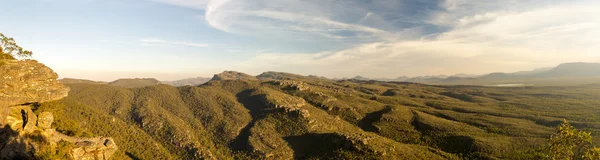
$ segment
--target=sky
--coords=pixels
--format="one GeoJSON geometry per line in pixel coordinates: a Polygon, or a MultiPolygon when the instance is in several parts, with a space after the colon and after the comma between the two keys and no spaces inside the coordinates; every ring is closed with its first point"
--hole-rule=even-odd
{"type": "Polygon", "coordinates": [[[401,76],[450,75],[459,73],[480,74],[495,72],[512,72],[552,66],[567,62],[600,62],[600,1],[596,0],[251,0],[0,0],[0,32],[15,39],[19,45],[34,52],[33,58],[52,68],[62,77],[109,81],[121,78],[156,78],[160,80],[173,80],[194,77],[208,77],[226,70],[232,70],[256,75],[266,71],[276,71],[335,78],[361,76],[377,78],[393,78],[401,76]]]}

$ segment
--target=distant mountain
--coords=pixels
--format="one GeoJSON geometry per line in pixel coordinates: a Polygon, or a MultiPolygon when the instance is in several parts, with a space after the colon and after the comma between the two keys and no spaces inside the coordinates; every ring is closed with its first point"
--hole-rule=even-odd
{"type": "Polygon", "coordinates": [[[257,80],[257,78],[253,76],[244,73],[233,71],[225,71],[219,74],[215,74],[211,80],[257,80]]]}
{"type": "Polygon", "coordinates": [[[442,85],[479,85],[502,84],[516,84],[549,85],[565,85],[567,82],[572,85],[579,84],[599,83],[595,80],[600,80],[600,63],[586,63],[578,62],[576,63],[567,63],[561,64],[556,67],[552,67],[540,68],[529,71],[522,71],[510,73],[495,72],[483,75],[467,74],[462,73],[453,75],[452,76],[440,75],[409,77],[403,76],[395,79],[377,78],[370,78],[361,76],[357,76],[350,79],[366,81],[370,80],[391,82],[395,81],[442,85]]]}
{"type": "Polygon", "coordinates": [[[115,81],[108,83],[109,85],[127,88],[137,88],[156,85],[162,84],[161,82],[155,79],[151,78],[136,78],[134,79],[119,79],[115,81]]]}
{"type": "Polygon", "coordinates": [[[106,84],[109,82],[95,81],[82,79],[68,78],[62,78],[64,79],[59,79],[58,81],[64,84],[73,84],[78,83],[95,84],[106,84]]]}
{"type": "Polygon", "coordinates": [[[584,63],[578,62],[580,63],[567,63],[561,64],[558,66],[548,71],[539,73],[534,76],[541,77],[561,77],[570,76],[583,77],[596,76],[600,76],[600,63],[584,63]]]}
{"type": "Polygon", "coordinates": [[[356,80],[367,81],[371,80],[371,79],[366,77],[360,76],[356,76],[350,79],[356,80]]]}
{"type": "Polygon", "coordinates": [[[255,77],[262,80],[275,80],[292,79],[303,79],[308,77],[300,75],[294,74],[281,72],[267,71],[269,72],[265,72],[255,77]]]}
{"type": "Polygon", "coordinates": [[[497,72],[477,77],[458,77],[452,76],[444,79],[430,78],[422,78],[420,79],[412,78],[406,81],[419,83],[449,85],[479,85],[502,84],[519,84],[542,85],[568,85],[599,83],[600,77],[600,63],[583,63],[579,62],[577,63],[565,63],[561,64],[556,67],[540,68],[529,71],[523,71],[508,73],[497,72]]]}
{"type": "Polygon", "coordinates": [[[206,83],[207,82],[212,79],[210,78],[202,77],[198,77],[196,78],[192,78],[184,79],[173,81],[162,81],[163,84],[166,84],[174,86],[195,86],[206,83]]]}
{"type": "Polygon", "coordinates": [[[472,74],[458,73],[460,74],[456,74],[449,77],[447,78],[453,77],[468,78],[476,77],[481,76],[476,74],[472,74]]]}
{"type": "MultiPolygon", "coordinates": [[[[350,79],[357,80],[366,81],[373,80],[377,81],[392,82],[399,82],[404,81],[410,78],[410,77],[405,76],[401,76],[396,78],[369,78],[361,76],[356,76],[350,79]]],[[[346,79],[345,77],[344,79],[346,79]]]]}
{"type": "Polygon", "coordinates": [[[552,67],[544,67],[546,68],[541,68],[535,69],[531,71],[521,71],[512,73],[512,74],[517,75],[532,75],[536,74],[541,73],[552,70],[554,68],[552,67]]]}
{"type": "Polygon", "coordinates": [[[427,76],[420,76],[414,77],[404,80],[405,82],[409,82],[424,83],[432,81],[439,81],[443,79],[447,78],[450,76],[442,75],[429,75],[427,76]]]}

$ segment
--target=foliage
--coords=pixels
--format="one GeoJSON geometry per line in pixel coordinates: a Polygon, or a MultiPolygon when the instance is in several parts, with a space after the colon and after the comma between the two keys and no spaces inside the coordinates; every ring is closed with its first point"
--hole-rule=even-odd
{"type": "Polygon", "coordinates": [[[65,160],[72,159],[71,153],[70,152],[72,149],[74,144],[71,143],[66,141],[61,141],[55,144],[45,143],[44,143],[39,146],[40,149],[36,151],[34,155],[35,159],[44,160],[56,160],[60,159],[65,160]]]}
{"type": "Polygon", "coordinates": [[[551,136],[547,150],[547,158],[555,160],[567,159],[574,160],[591,160],[600,159],[600,148],[593,146],[592,137],[591,132],[579,131],[565,120],[564,120],[563,124],[557,127],[557,133],[551,136]]]}
{"type": "Polygon", "coordinates": [[[4,34],[0,33],[0,60],[3,59],[16,59],[13,57],[26,58],[31,57],[32,53],[32,52],[28,50],[24,50],[23,48],[16,44],[14,38],[8,37],[7,38],[4,34]]]}

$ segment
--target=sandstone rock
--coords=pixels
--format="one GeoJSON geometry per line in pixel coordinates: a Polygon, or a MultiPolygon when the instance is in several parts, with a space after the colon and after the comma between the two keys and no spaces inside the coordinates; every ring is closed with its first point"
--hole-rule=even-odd
{"type": "Polygon", "coordinates": [[[37,126],[41,129],[50,129],[52,124],[54,120],[53,114],[49,112],[42,112],[38,117],[38,122],[37,126]]]}
{"type": "Polygon", "coordinates": [[[38,149],[47,147],[44,143],[48,143],[54,146],[61,141],[65,141],[76,144],[71,153],[73,159],[109,159],[117,151],[117,146],[111,138],[75,138],[64,135],[54,131],[51,127],[54,120],[52,113],[48,112],[44,112],[37,116],[32,110],[30,106],[33,103],[40,103],[58,100],[68,95],[69,89],[57,81],[58,75],[48,67],[34,60],[30,60],[18,61],[14,60],[4,64],[0,65],[0,159],[33,159],[33,153],[38,149]]]}
{"type": "Polygon", "coordinates": [[[2,118],[0,121],[4,122],[6,126],[15,131],[19,131],[30,132],[34,130],[35,130],[37,122],[37,117],[33,112],[29,106],[15,106],[17,107],[12,107],[4,109],[8,113],[6,117],[0,117],[1,118],[2,118]]]}
{"type": "Polygon", "coordinates": [[[309,90],[311,88],[308,85],[301,81],[287,80],[283,80],[276,82],[281,86],[283,86],[294,90],[301,91],[309,90]]]}
{"type": "Polygon", "coordinates": [[[53,70],[42,64],[34,60],[25,60],[23,61],[11,61],[0,66],[0,108],[17,105],[36,102],[45,102],[57,100],[67,96],[70,89],[61,84],[57,81],[58,75],[53,70]]]}
{"type": "Polygon", "coordinates": [[[75,147],[72,152],[73,158],[79,160],[107,160],[117,151],[117,147],[114,143],[114,140],[111,138],[96,138],[94,139],[81,140],[75,142],[75,147]]]}

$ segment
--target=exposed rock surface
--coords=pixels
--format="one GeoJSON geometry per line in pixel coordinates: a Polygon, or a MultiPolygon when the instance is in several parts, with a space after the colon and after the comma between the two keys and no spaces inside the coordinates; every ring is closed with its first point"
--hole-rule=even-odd
{"type": "Polygon", "coordinates": [[[213,78],[210,80],[259,80],[255,77],[244,73],[233,71],[225,71],[219,74],[215,74],[213,78]]]}
{"type": "Polygon", "coordinates": [[[35,114],[31,106],[37,103],[49,102],[61,99],[68,95],[69,88],[63,85],[57,81],[58,75],[49,68],[42,64],[34,60],[15,61],[17,60],[0,65],[0,159],[33,159],[35,152],[44,149],[44,147],[55,146],[58,142],[65,141],[75,145],[69,154],[73,159],[110,159],[111,155],[116,152],[117,146],[111,138],[75,138],[64,135],[53,130],[51,126],[54,120],[52,113],[48,112],[43,112],[38,115],[35,114]]]}
{"type": "Polygon", "coordinates": [[[0,65],[0,107],[5,107],[36,102],[44,102],[57,100],[67,96],[70,89],[57,82],[58,75],[49,68],[42,64],[34,60],[25,60],[23,61],[12,61],[6,64],[0,65]]]}
{"type": "Polygon", "coordinates": [[[41,129],[51,129],[51,125],[54,121],[54,117],[53,117],[52,113],[48,112],[43,112],[39,114],[38,119],[38,124],[37,126],[41,129]]]}
{"type": "Polygon", "coordinates": [[[308,85],[301,81],[287,80],[276,81],[281,86],[283,86],[287,88],[299,91],[303,91],[311,89],[310,88],[308,85]]]}

